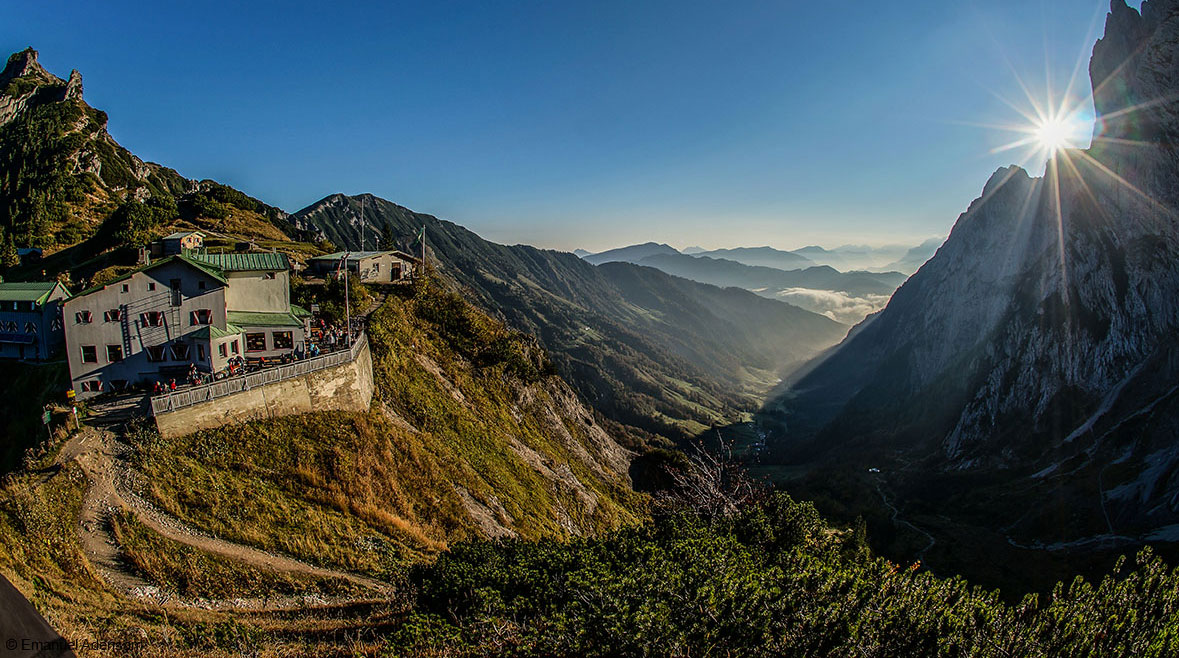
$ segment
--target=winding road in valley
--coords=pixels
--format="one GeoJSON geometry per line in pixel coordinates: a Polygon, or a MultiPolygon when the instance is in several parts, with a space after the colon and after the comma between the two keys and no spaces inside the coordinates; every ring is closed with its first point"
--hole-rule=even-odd
{"type": "Polygon", "coordinates": [[[928,544],[915,554],[918,561],[923,561],[927,552],[936,544],[936,540],[933,535],[900,516],[899,509],[890,501],[883,488],[883,483],[881,478],[877,475],[876,482],[876,491],[880,496],[884,504],[891,511],[891,519],[894,525],[903,525],[927,538],[928,544]]]}

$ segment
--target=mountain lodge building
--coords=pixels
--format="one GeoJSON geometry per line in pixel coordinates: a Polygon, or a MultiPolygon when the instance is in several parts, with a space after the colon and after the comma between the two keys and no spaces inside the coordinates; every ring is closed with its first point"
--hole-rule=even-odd
{"type": "Polygon", "coordinates": [[[220,372],[235,358],[283,357],[304,349],[311,314],[290,302],[290,262],[284,253],[238,253],[212,254],[185,252],[158,260],[106,283],[81,292],[64,303],[65,338],[73,388],[79,397],[175,378],[184,379],[193,365],[203,373],[220,372]]]}
{"type": "Polygon", "coordinates": [[[310,271],[319,276],[325,277],[332,276],[346,261],[348,270],[356,276],[361,283],[397,283],[411,278],[418,259],[404,252],[392,251],[361,251],[337,252],[309,259],[307,264],[310,271]]]}

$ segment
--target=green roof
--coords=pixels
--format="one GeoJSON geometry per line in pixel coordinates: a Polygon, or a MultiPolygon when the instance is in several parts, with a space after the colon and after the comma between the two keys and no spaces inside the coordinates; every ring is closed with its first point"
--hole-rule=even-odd
{"type": "Polygon", "coordinates": [[[233,324],[245,327],[303,327],[303,321],[290,313],[239,311],[228,311],[228,320],[233,324]]]}
{"type": "Polygon", "coordinates": [[[292,314],[297,317],[309,317],[313,314],[306,309],[300,306],[295,304],[291,304],[290,306],[292,314]]]}
{"type": "Polygon", "coordinates": [[[82,297],[103,289],[114,284],[131,278],[134,274],[151,270],[174,261],[183,262],[205,273],[224,284],[228,284],[223,271],[210,263],[198,261],[186,255],[172,255],[133,270],[111,280],[91,287],[77,294],[74,298],[82,297]]]}
{"type": "MultiPolygon", "coordinates": [[[[216,279],[228,285],[228,281],[225,277],[223,269],[208,262],[198,260],[187,255],[174,255],[170,258],[175,258],[191,265],[201,270],[216,279]]],[[[150,265],[143,269],[149,269],[154,266],[150,265]]]]}
{"type": "Polygon", "coordinates": [[[223,330],[211,325],[191,333],[189,336],[202,339],[209,338],[215,340],[231,336],[239,335],[243,331],[242,328],[231,323],[228,323],[225,330],[223,330]]]}
{"type": "Polygon", "coordinates": [[[286,254],[274,252],[254,253],[188,253],[187,257],[205,262],[226,272],[241,271],[263,271],[290,270],[290,264],[286,254]]]}
{"type": "MultiPolygon", "coordinates": [[[[29,282],[27,283],[0,283],[0,301],[31,301],[39,305],[45,303],[54,291],[60,284],[56,282],[29,282]]],[[[68,298],[68,292],[63,287],[63,291],[68,298]]]]}

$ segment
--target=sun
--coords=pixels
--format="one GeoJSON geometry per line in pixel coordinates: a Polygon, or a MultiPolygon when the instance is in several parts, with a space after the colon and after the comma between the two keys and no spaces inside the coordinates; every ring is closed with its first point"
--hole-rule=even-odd
{"type": "Polygon", "coordinates": [[[1064,98],[1040,104],[1033,103],[1026,111],[1012,104],[1021,113],[1023,121],[989,126],[1018,135],[1017,139],[992,149],[992,154],[1017,149],[1022,151],[1025,164],[1035,169],[1037,161],[1050,161],[1066,150],[1085,148],[1094,138],[1093,131],[1094,123],[1083,101],[1066,102],[1064,98]]]}
{"type": "Polygon", "coordinates": [[[1035,126],[1033,135],[1038,146],[1048,153],[1052,154],[1075,145],[1074,136],[1077,131],[1076,122],[1064,117],[1046,117],[1035,126]]]}

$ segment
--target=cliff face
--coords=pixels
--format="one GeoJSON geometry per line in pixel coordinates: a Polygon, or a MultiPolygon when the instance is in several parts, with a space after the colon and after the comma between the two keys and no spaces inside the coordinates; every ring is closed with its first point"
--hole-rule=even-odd
{"type": "Polygon", "coordinates": [[[961,218],[939,253],[898,290],[886,309],[849,334],[849,338],[770,406],[787,427],[781,445],[816,455],[818,446],[895,449],[922,459],[933,470],[981,472],[1034,498],[1049,489],[1061,495],[1008,527],[1016,535],[1070,539],[1099,535],[1146,539],[1179,519],[1179,445],[1174,441],[1179,309],[1179,233],[1176,220],[1179,120],[1179,1],[1146,0],[1140,14],[1115,0],[1089,67],[1102,128],[1091,149],[1062,151],[1048,167],[1043,178],[1031,178],[1018,166],[998,170],[961,218]],[[1082,514],[1063,511],[1081,504],[1082,514]]]}

